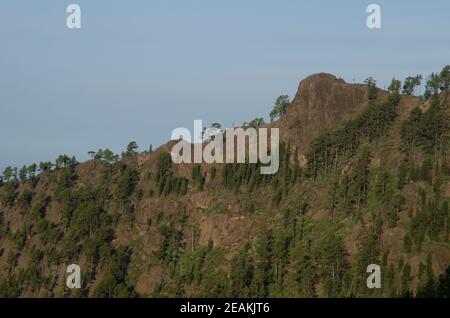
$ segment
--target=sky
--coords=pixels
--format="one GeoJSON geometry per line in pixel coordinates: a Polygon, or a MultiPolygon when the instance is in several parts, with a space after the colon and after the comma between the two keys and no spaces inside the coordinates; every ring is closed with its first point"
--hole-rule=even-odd
{"type": "Polygon", "coordinates": [[[380,0],[313,1],[285,0],[141,0],[125,1],[103,0],[42,0],[38,1],[2,0],[0,4],[0,174],[6,166],[20,166],[42,161],[53,160],[60,154],[75,155],[78,160],[87,160],[87,151],[107,148],[120,153],[132,139],[144,150],[151,144],[155,147],[168,141],[173,129],[183,126],[193,131],[193,121],[201,118],[206,126],[216,121],[227,127],[258,117],[267,118],[277,96],[287,93],[291,98],[295,95],[300,80],[311,74],[321,72],[331,73],[349,82],[361,82],[370,75],[376,79],[379,87],[387,86],[393,76],[400,79],[415,74],[427,75],[450,63],[450,1],[380,0]],[[373,2],[381,7],[381,29],[368,29],[366,7],[373,2]],[[66,8],[73,2],[81,7],[81,29],[68,29],[66,8]]]}

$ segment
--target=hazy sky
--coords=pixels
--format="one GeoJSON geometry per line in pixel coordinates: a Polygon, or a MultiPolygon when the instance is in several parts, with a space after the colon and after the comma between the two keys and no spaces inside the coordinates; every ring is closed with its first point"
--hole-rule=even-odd
{"type": "Polygon", "coordinates": [[[75,155],[80,161],[87,158],[87,151],[106,147],[120,153],[130,140],[136,140],[143,151],[149,144],[158,145],[167,141],[173,129],[182,126],[192,129],[193,119],[203,119],[207,125],[216,120],[226,126],[268,114],[276,97],[281,94],[294,95],[300,80],[311,73],[330,72],[350,82],[363,80],[372,75],[382,88],[394,76],[399,78],[418,73],[426,75],[450,63],[450,0],[418,1],[407,0],[365,1],[234,0],[84,1],[41,0],[37,1],[1,0],[0,6],[0,173],[6,165],[20,165],[54,159],[60,154],[75,155]],[[371,30],[366,27],[366,6],[371,3],[380,4],[382,12],[382,29],[371,30]],[[66,27],[66,6],[74,2],[81,6],[82,29],[72,31],[66,27]]]}

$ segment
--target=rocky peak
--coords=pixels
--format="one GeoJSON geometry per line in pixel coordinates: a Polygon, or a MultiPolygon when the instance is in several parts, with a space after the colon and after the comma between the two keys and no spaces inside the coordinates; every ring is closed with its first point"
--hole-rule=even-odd
{"type": "Polygon", "coordinates": [[[294,98],[289,106],[287,114],[284,119],[280,122],[280,126],[287,128],[282,131],[282,139],[288,139],[294,144],[300,147],[300,152],[304,154],[310,141],[319,135],[320,131],[325,127],[330,128],[345,120],[350,118],[360,112],[367,101],[367,87],[363,84],[349,84],[333,75],[325,73],[319,73],[309,76],[300,82],[298,90],[294,98]]]}

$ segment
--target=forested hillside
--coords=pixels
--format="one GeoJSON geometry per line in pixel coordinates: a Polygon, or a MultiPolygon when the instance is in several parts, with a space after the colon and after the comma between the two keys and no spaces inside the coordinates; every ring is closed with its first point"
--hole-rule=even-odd
{"type": "Polygon", "coordinates": [[[43,162],[20,168],[6,167],[0,180],[0,297],[317,297],[450,297],[450,218],[448,205],[450,198],[449,132],[450,126],[450,65],[427,77],[424,96],[412,95],[423,77],[411,76],[401,82],[393,78],[387,92],[378,88],[371,77],[363,84],[349,84],[329,74],[312,75],[300,83],[299,91],[291,102],[286,95],[278,98],[267,125],[261,117],[248,122],[244,126],[281,128],[280,167],[276,175],[259,174],[259,164],[173,164],[170,155],[171,143],[139,153],[136,143],[131,142],[123,153],[118,155],[107,149],[89,152],[93,159],[79,164],[74,157],[62,155],[54,162],[43,162]],[[68,289],[65,284],[67,265],[80,264],[82,275],[82,289],[68,289]],[[381,268],[383,286],[379,289],[367,289],[368,264],[378,264],[381,268]]]}

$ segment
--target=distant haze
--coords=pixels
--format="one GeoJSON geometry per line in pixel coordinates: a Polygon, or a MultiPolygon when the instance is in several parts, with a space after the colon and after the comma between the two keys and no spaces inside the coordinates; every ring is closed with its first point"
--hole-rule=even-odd
{"type": "Polygon", "coordinates": [[[130,140],[135,140],[143,151],[152,143],[154,148],[169,140],[172,129],[180,126],[192,129],[193,119],[201,119],[207,124],[218,122],[227,127],[262,116],[266,119],[277,96],[287,94],[292,98],[301,79],[313,73],[322,72],[332,73],[348,82],[361,82],[369,76],[374,77],[382,89],[394,76],[399,79],[419,73],[425,76],[450,63],[450,0],[420,1],[365,1],[355,0],[341,1],[189,0],[131,1],[43,0],[37,1],[5,0],[0,2],[0,173],[9,165],[18,166],[46,160],[53,160],[60,154],[74,155],[80,160],[86,160],[88,150],[109,148],[116,152],[122,151],[130,140]],[[71,3],[80,4],[82,11],[82,29],[70,31],[66,26],[66,7],[71,3]],[[382,11],[382,29],[371,30],[366,27],[366,6],[371,3],[380,4],[382,11]]]}

